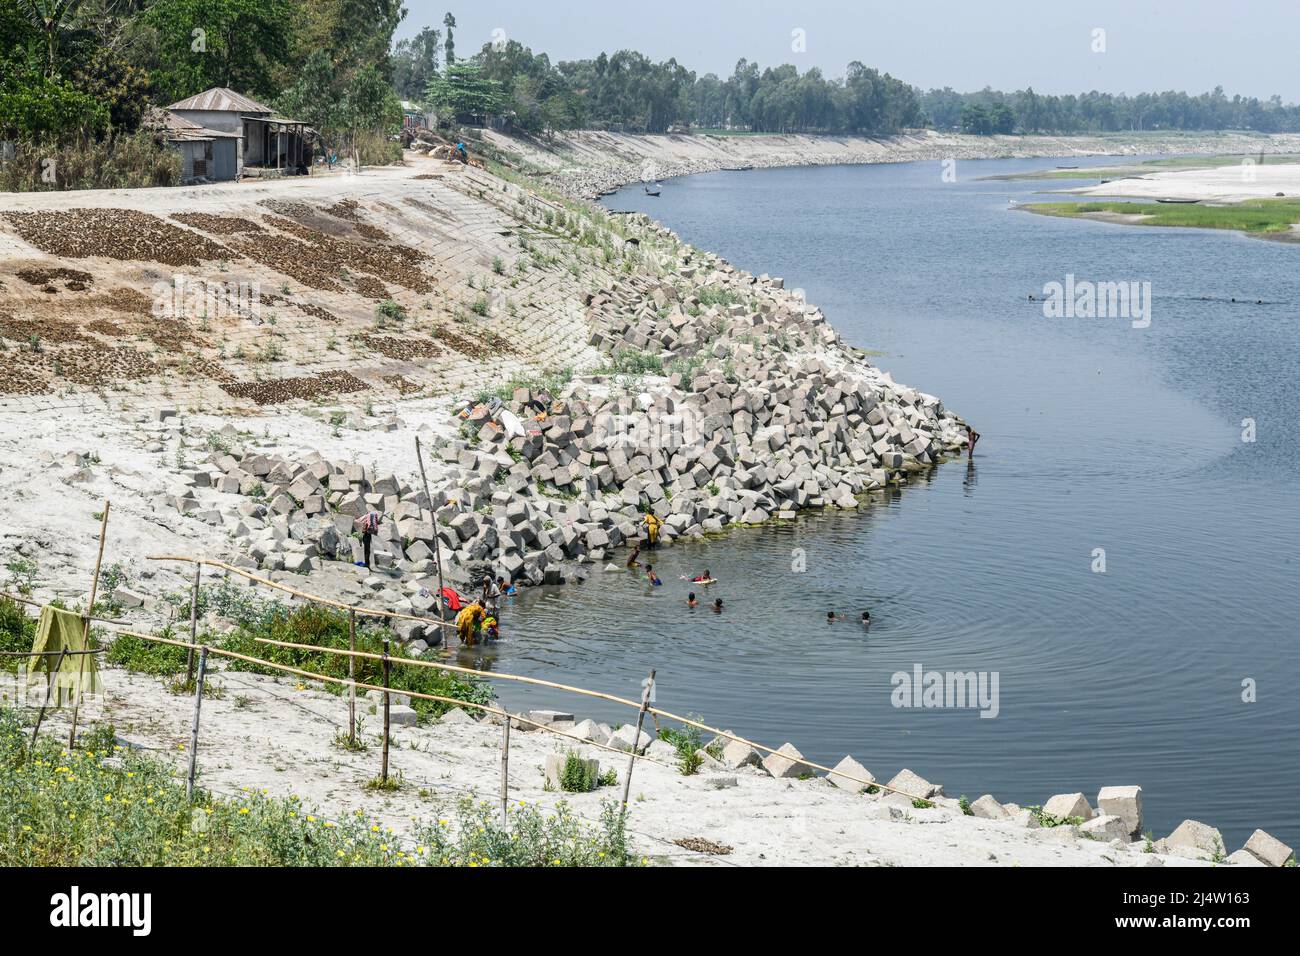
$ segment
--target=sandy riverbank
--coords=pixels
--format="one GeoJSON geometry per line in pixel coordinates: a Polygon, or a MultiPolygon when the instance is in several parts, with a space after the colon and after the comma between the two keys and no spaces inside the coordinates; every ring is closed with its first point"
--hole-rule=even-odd
{"type": "Polygon", "coordinates": [[[1300,149],[1300,135],[1271,135],[1235,132],[1215,133],[1144,133],[1067,136],[977,136],[927,130],[887,137],[847,137],[792,135],[638,135],[593,131],[566,132],[548,140],[520,140],[488,132],[488,141],[521,159],[525,168],[572,195],[591,198],[631,182],[650,181],[716,170],[792,166],[1042,157],[1127,156],[1163,154],[1284,153],[1300,149]]]}
{"type": "MultiPolygon", "coordinates": [[[[657,763],[639,759],[632,777],[629,828],[635,850],[656,865],[814,865],[1099,866],[1132,867],[1207,865],[1207,861],[1152,850],[1145,844],[1087,838],[1076,827],[1032,828],[1016,821],[980,819],[949,808],[918,809],[892,806],[880,796],[848,793],[823,779],[775,779],[755,768],[708,770],[688,777],[657,763]],[[700,838],[732,849],[723,856],[684,849],[674,841],[700,838]]],[[[221,696],[204,701],[199,759],[202,787],[233,795],[247,788],[278,796],[297,795],[328,819],[339,819],[360,809],[402,835],[415,825],[448,817],[457,800],[467,796],[495,804],[499,800],[501,727],[489,720],[442,720],[425,727],[395,726],[389,766],[403,784],[397,792],[379,793],[363,788],[379,772],[378,716],[363,717],[367,752],[353,753],[333,743],[347,723],[346,700],[288,679],[278,680],[235,672],[216,673],[221,696]]],[[[109,668],[104,674],[109,696],[98,719],[111,721],[122,745],[147,750],[185,770],[192,701],[170,694],[159,680],[109,668]]],[[[515,730],[511,733],[510,798],[553,809],[562,798],[585,820],[596,822],[602,801],[619,799],[628,758],[592,747],[577,746],[579,754],[617,772],[620,784],[585,794],[567,794],[545,787],[546,755],[565,752],[572,743],[541,731],[515,730]]],[[[66,717],[56,714],[48,725],[52,734],[66,733],[66,717]]]]}
{"type": "Polygon", "coordinates": [[[1237,163],[1216,168],[1153,172],[1142,176],[1116,179],[1108,183],[1068,190],[1078,195],[1148,199],[1195,199],[1205,202],[1234,203],[1246,200],[1277,198],[1279,193],[1292,198],[1300,196],[1300,164],[1271,165],[1266,163],[1237,163]]]}

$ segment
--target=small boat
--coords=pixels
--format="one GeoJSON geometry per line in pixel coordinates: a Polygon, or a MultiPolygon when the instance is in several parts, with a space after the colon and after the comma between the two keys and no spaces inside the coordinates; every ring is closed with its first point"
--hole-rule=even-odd
{"type": "Polygon", "coordinates": [[[653,188],[648,185],[644,187],[646,196],[657,197],[661,195],[661,187],[656,183],[653,188]]]}
{"type": "Polygon", "coordinates": [[[1194,198],[1190,199],[1184,198],[1157,198],[1155,202],[1165,204],[1195,204],[1200,202],[1200,200],[1194,198]]]}
{"type": "Polygon", "coordinates": [[[1062,170],[1073,170],[1081,168],[1076,165],[1057,165],[1055,169],[1062,170]]]}

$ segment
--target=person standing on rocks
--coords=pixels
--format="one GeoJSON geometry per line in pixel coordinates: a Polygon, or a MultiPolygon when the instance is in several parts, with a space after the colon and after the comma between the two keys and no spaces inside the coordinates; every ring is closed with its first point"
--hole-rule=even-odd
{"type": "Polygon", "coordinates": [[[382,515],[374,511],[370,511],[354,521],[354,529],[360,532],[364,561],[356,564],[370,569],[371,563],[371,547],[373,535],[377,532],[379,525],[382,521],[382,515]]]}

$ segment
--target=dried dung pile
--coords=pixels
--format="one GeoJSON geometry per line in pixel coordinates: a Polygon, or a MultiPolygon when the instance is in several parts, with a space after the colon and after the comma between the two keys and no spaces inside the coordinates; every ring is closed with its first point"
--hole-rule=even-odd
{"type": "Polygon", "coordinates": [[[433,280],[423,272],[419,265],[427,257],[415,248],[399,244],[365,244],[337,238],[290,219],[276,217],[268,221],[276,228],[307,243],[312,247],[309,253],[313,267],[330,276],[338,275],[345,270],[364,273],[420,293],[431,292],[434,287],[433,280]]]}
{"type": "Polygon", "coordinates": [[[427,339],[410,339],[393,336],[364,335],[357,338],[359,343],[389,358],[409,361],[438,357],[446,353],[437,343],[427,339]]]}
{"type": "Polygon", "coordinates": [[[93,282],[93,276],[86,272],[64,268],[43,268],[39,269],[25,269],[17,272],[17,277],[30,285],[41,287],[47,292],[57,292],[56,282],[63,282],[66,291],[85,291],[93,282]]]}
{"type": "Polygon", "coordinates": [[[260,224],[243,218],[199,213],[172,214],[172,219],[185,225],[216,235],[235,235],[243,233],[257,233],[265,231],[260,224]]]}
{"type": "Polygon", "coordinates": [[[125,261],[143,261],[175,266],[197,266],[204,262],[231,258],[231,253],[221,245],[197,233],[181,228],[155,216],[134,210],[76,208],[63,212],[9,212],[4,214],[22,239],[45,253],[62,258],[81,258],[102,257],[125,261]]]}
{"type": "Polygon", "coordinates": [[[506,338],[485,329],[479,333],[480,339],[458,333],[446,325],[436,327],[434,334],[438,341],[446,344],[456,351],[475,359],[485,359],[497,356],[517,354],[506,338]]]}
{"type": "Polygon", "coordinates": [[[259,405],[277,404],[297,399],[311,399],[323,396],[358,392],[370,389],[366,383],[345,371],[331,371],[314,376],[287,378],[273,381],[238,383],[227,382],[221,385],[223,390],[234,397],[248,399],[259,405]]]}
{"type": "Polygon", "coordinates": [[[354,278],[353,285],[357,293],[373,300],[382,301],[390,298],[389,290],[381,281],[369,276],[359,276],[354,278]]]}

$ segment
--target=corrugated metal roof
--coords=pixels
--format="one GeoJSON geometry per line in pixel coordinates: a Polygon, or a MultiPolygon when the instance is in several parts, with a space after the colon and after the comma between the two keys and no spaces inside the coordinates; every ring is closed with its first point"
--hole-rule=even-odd
{"type": "Polygon", "coordinates": [[[213,130],[201,126],[189,120],[162,109],[151,108],[146,115],[143,124],[148,129],[162,133],[167,139],[175,141],[186,140],[204,140],[220,138],[238,138],[239,134],[213,130]]]}
{"type": "Polygon", "coordinates": [[[261,114],[272,114],[273,109],[227,88],[213,88],[194,96],[170,105],[168,109],[175,110],[216,111],[261,114]]]}

